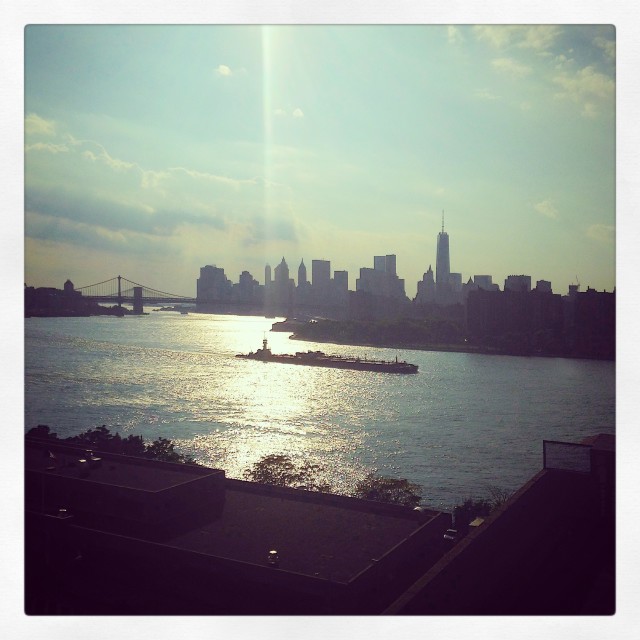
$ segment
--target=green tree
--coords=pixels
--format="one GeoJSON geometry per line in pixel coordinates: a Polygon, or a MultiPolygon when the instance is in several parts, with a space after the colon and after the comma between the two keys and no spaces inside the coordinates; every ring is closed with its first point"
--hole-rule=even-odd
{"type": "Polygon", "coordinates": [[[145,457],[168,462],[174,462],[178,463],[183,462],[189,464],[196,464],[195,460],[190,456],[186,456],[175,451],[174,448],[174,444],[171,440],[160,437],[151,443],[146,445],[143,454],[145,457]]]}
{"type": "Polygon", "coordinates": [[[104,425],[67,438],[58,439],[56,433],[52,433],[47,425],[39,425],[27,432],[27,436],[50,439],[84,447],[93,450],[165,461],[192,464],[198,464],[193,457],[176,452],[174,443],[170,440],[163,438],[159,438],[150,444],[146,444],[142,436],[133,435],[123,438],[117,433],[113,433],[104,425]]]}
{"type": "Polygon", "coordinates": [[[325,491],[329,489],[328,485],[319,481],[318,476],[323,470],[322,466],[306,461],[297,466],[286,454],[270,454],[262,458],[249,469],[245,470],[243,474],[244,479],[249,481],[266,484],[298,488],[302,487],[308,490],[325,491]]]}
{"type": "Polygon", "coordinates": [[[393,503],[400,504],[413,507],[418,506],[422,498],[420,485],[410,482],[406,479],[401,479],[379,476],[373,473],[369,473],[364,479],[358,482],[354,494],[355,497],[382,502],[393,503]]]}

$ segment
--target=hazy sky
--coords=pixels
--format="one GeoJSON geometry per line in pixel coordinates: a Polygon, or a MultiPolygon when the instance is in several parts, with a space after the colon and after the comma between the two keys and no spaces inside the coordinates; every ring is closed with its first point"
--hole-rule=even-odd
{"type": "Polygon", "coordinates": [[[30,26],[25,29],[25,278],[28,285],[61,287],[68,277],[79,287],[120,275],[171,293],[194,295],[200,266],[216,264],[235,282],[244,268],[262,283],[265,263],[275,267],[284,255],[294,278],[302,258],[310,271],[312,258],[330,259],[332,270],[348,270],[351,290],[362,266],[373,267],[373,255],[393,253],[410,298],[430,264],[435,270],[436,242],[443,212],[450,239],[451,270],[462,273],[463,281],[476,274],[490,274],[501,287],[510,273],[551,281],[555,292],[565,294],[570,283],[611,291],[615,285],[615,34],[613,26],[528,26],[30,26]]]}

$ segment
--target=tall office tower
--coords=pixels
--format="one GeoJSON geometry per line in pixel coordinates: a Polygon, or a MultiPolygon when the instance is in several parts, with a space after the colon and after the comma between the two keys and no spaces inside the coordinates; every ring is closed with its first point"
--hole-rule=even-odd
{"type": "Polygon", "coordinates": [[[326,260],[312,260],[312,286],[316,292],[327,291],[330,285],[330,261],[326,260]]]}
{"type": "Polygon", "coordinates": [[[305,286],[307,283],[307,270],[302,259],[298,269],[298,287],[305,286]]]}
{"type": "Polygon", "coordinates": [[[265,286],[269,286],[272,281],[271,276],[271,268],[269,264],[268,263],[265,267],[265,286]]]}
{"type": "Polygon", "coordinates": [[[232,288],[231,283],[226,276],[223,268],[219,268],[214,265],[208,265],[200,268],[200,278],[197,279],[197,298],[198,302],[210,302],[222,300],[229,296],[232,288]]]}
{"type": "Polygon", "coordinates": [[[334,283],[336,291],[348,291],[348,272],[344,270],[342,271],[334,271],[334,283]]]}
{"type": "Polygon", "coordinates": [[[397,276],[396,269],[396,254],[385,255],[385,271],[392,276],[397,276]]]}
{"type": "Polygon", "coordinates": [[[437,287],[444,290],[448,288],[450,277],[449,235],[444,230],[444,210],[442,216],[442,231],[438,234],[437,245],[436,270],[436,283],[437,287]]]}
{"type": "Polygon", "coordinates": [[[435,289],[435,284],[433,272],[431,265],[430,264],[428,271],[423,274],[423,279],[417,282],[417,292],[415,301],[420,304],[426,304],[434,301],[436,296],[435,289]]]}
{"type": "Polygon", "coordinates": [[[473,275],[473,282],[477,288],[489,291],[497,290],[499,286],[492,284],[492,275],[473,275]]]}
{"type": "Polygon", "coordinates": [[[374,270],[384,272],[393,276],[397,275],[396,270],[396,257],[395,253],[390,255],[380,256],[374,256],[374,270]]]}
{"type": "Polygon", "coordinates": [[[376,271],[380,271],[385,272],[386,270],[386,256],[374,256],[374,268],[376,271]]]}
{"type": "Polygon", "coordinates": [[[275,267],[274,272],[274,278],[276,283],[288,283],[289,279],[289,269],[284,257],[283,257],[280,264],[275,267]]]}
{"type": "Polygon", "coordinates": [[[510,275],[505,279],[504,286],[504,291],[531,292],[531,276],[525,275],[510,275]]]}

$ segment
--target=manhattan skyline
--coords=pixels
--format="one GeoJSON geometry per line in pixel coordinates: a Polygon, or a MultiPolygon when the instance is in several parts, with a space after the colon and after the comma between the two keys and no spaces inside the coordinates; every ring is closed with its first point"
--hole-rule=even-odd
{"type": "Polygon", "coordinates": [[[569,283],[611,292],[615,285],[615,28],[607,25],[363,26],[283,26],[28,26],[25,31],[25,281],[32,286],[59,286],[69,277],[80,287],[119,273],[165,290],[190,294],[201,265],[216,264],[234,281],[245,268],[261,281],[265,263],[275,266],[283,255],[291,266],[314,259],[330,259],[332,270],[348,270],[351,282],[374,255],[395,254],[410,298],[428,267],[436,268],[436,245],[443,211],[450,240],[450,267],[466,281],[475,274],[490,274],[498,284],[513,273],[551,281],[555,292],[566,293],[569,283]]]}

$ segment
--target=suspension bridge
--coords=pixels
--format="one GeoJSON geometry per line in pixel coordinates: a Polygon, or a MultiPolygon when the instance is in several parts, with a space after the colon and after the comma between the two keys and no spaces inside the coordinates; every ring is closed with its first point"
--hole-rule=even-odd
{"type": "Polygon", "coordinates": [[[107,280],[86,286],[73,288],[86,298],[99,302],[110,302],[115,303],[120,307],[124,304],[132,304],[134,313],[143,314],[143,304],[178,303],[196,303],[196,298],[164,292],[129,280],[119,275],[107,280]]]}

